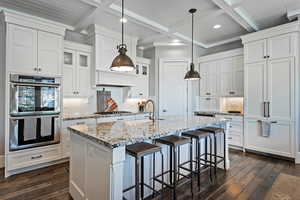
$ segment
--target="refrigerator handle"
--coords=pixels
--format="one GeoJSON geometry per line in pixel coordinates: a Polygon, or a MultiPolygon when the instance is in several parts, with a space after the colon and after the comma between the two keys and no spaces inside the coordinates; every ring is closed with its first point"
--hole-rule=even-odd
{"type": "Polygon", "coordinates": [[[267,106],[268,104],[267,109],[267,114],[268,112],[267,116],[269,119],[270,115],[270,102],[267,102],[267,106]]]}
{"type": "Polygon", "coordinates": [[[266,116],[266,102],[263,102],[263,114],[265,118],[266,116]]]}

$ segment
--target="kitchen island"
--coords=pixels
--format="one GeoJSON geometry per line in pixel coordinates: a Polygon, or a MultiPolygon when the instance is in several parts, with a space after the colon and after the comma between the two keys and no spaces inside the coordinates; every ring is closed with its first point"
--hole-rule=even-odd
{"type": "MultiPolygon", "coordinates": [[[[229,125],[229,120],[194,116],[178,116],[166,117],[163,119],[152,121],[147,119],[135,120],[125,120],[85,125],[80,125],[69,127],[71,134],[70,174],[70,193],[74,200],[81,200],[85,199],[94,200],[123,200],[123,189],[124,189],[134,184],[134,168],[133,160],[130,156],[126,155],[126,145],[132,144],[143,141],[146,142],[152,142],[152,140],[169,135],[179,135],[183,132],[209,126],[214,126],[223,127],[227,133],[229,125]]],[[[146,164],[145,175],[145,182],[151,183],[151,157],[145,160],[146,164]]],[[[182,148],[180,159],[182,163],[187,160],[188,148],[182,148]]],[[[163,151],[166,156],[164,160],[165,164],[165,170],[168,170],[168,148],[163,145],[163,151]]],[[[133,191],[128,193],[124,196],[128,199],[133,199],[133,191]]],[[[223,144],[222,139],[219,139],[217,146],[221,151],[223,144]]],[[[160,161],[158,158],[156,170],[159,172],[160,161]]],[[[226,154],[228,159],[228,145],[226,145],[226,154]]],[[[229,169],[229,161],[227,158],[226,165],[229,169]]],[[[146,189],[146,195],[150,193],[146,189]]]]}

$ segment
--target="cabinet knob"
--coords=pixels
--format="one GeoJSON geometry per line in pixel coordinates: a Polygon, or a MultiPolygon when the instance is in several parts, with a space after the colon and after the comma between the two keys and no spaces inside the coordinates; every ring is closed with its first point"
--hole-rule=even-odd
{"type": "Polygon", "coordinates": [[[43,70],[42,69],[40,66],[38,69],[39,72],[43,70]]]}
{"type": "Polygon", "coordinates": [[[265,59],[268,57],[266,56],[262,57],[265,59]]]}
{"type": "Polygon", "coordinates": [[[35,66],[34,71],[38,71],[38,68],[36,67],[35,66]]]}

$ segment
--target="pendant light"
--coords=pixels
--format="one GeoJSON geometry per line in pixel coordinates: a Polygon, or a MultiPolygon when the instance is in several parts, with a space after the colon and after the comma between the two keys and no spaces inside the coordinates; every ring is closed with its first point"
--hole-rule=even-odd
{"type": "Polygon", "coordinates": [[[189,11],[192,15],[192,61],[190,65],[190,69],[186,74],[184,78],[186,80],[199,80],[200,78],[199,72],[195,71],[194,60],[193,61],[194,55],[194,50],[193,52],[194,44],[194,39],[193,41],[194,33],[194,13],[198,10],[194,9],[190,9],[189,11]]]}
{"type": "Polygon", "coordinates": [[[126,43],[125,45],[124,42],[124,23],[125,23],[123,19],[124,19],[124,0],[122,0],[122,16],[121,20],[122,26],[122,44],[118,45],[117,50],[118,48],[119,55],[116,57],[114,59],[110,67],[110,70],[113,71],[119,71],[126,72],[135,70],[135,67],[130,57],[126,55],[127,49],[126,43]]]}

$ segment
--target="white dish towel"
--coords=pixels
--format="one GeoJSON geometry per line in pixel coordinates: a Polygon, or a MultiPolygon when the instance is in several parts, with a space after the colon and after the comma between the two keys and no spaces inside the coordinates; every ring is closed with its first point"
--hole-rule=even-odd
{"type": "Polygon", "coordinates": [[[268,120],[259,120],[259,121],[261,125],[261,136],[264,137],[270,137],[271,132],[271,128],[272,122],[268,120]]]}

